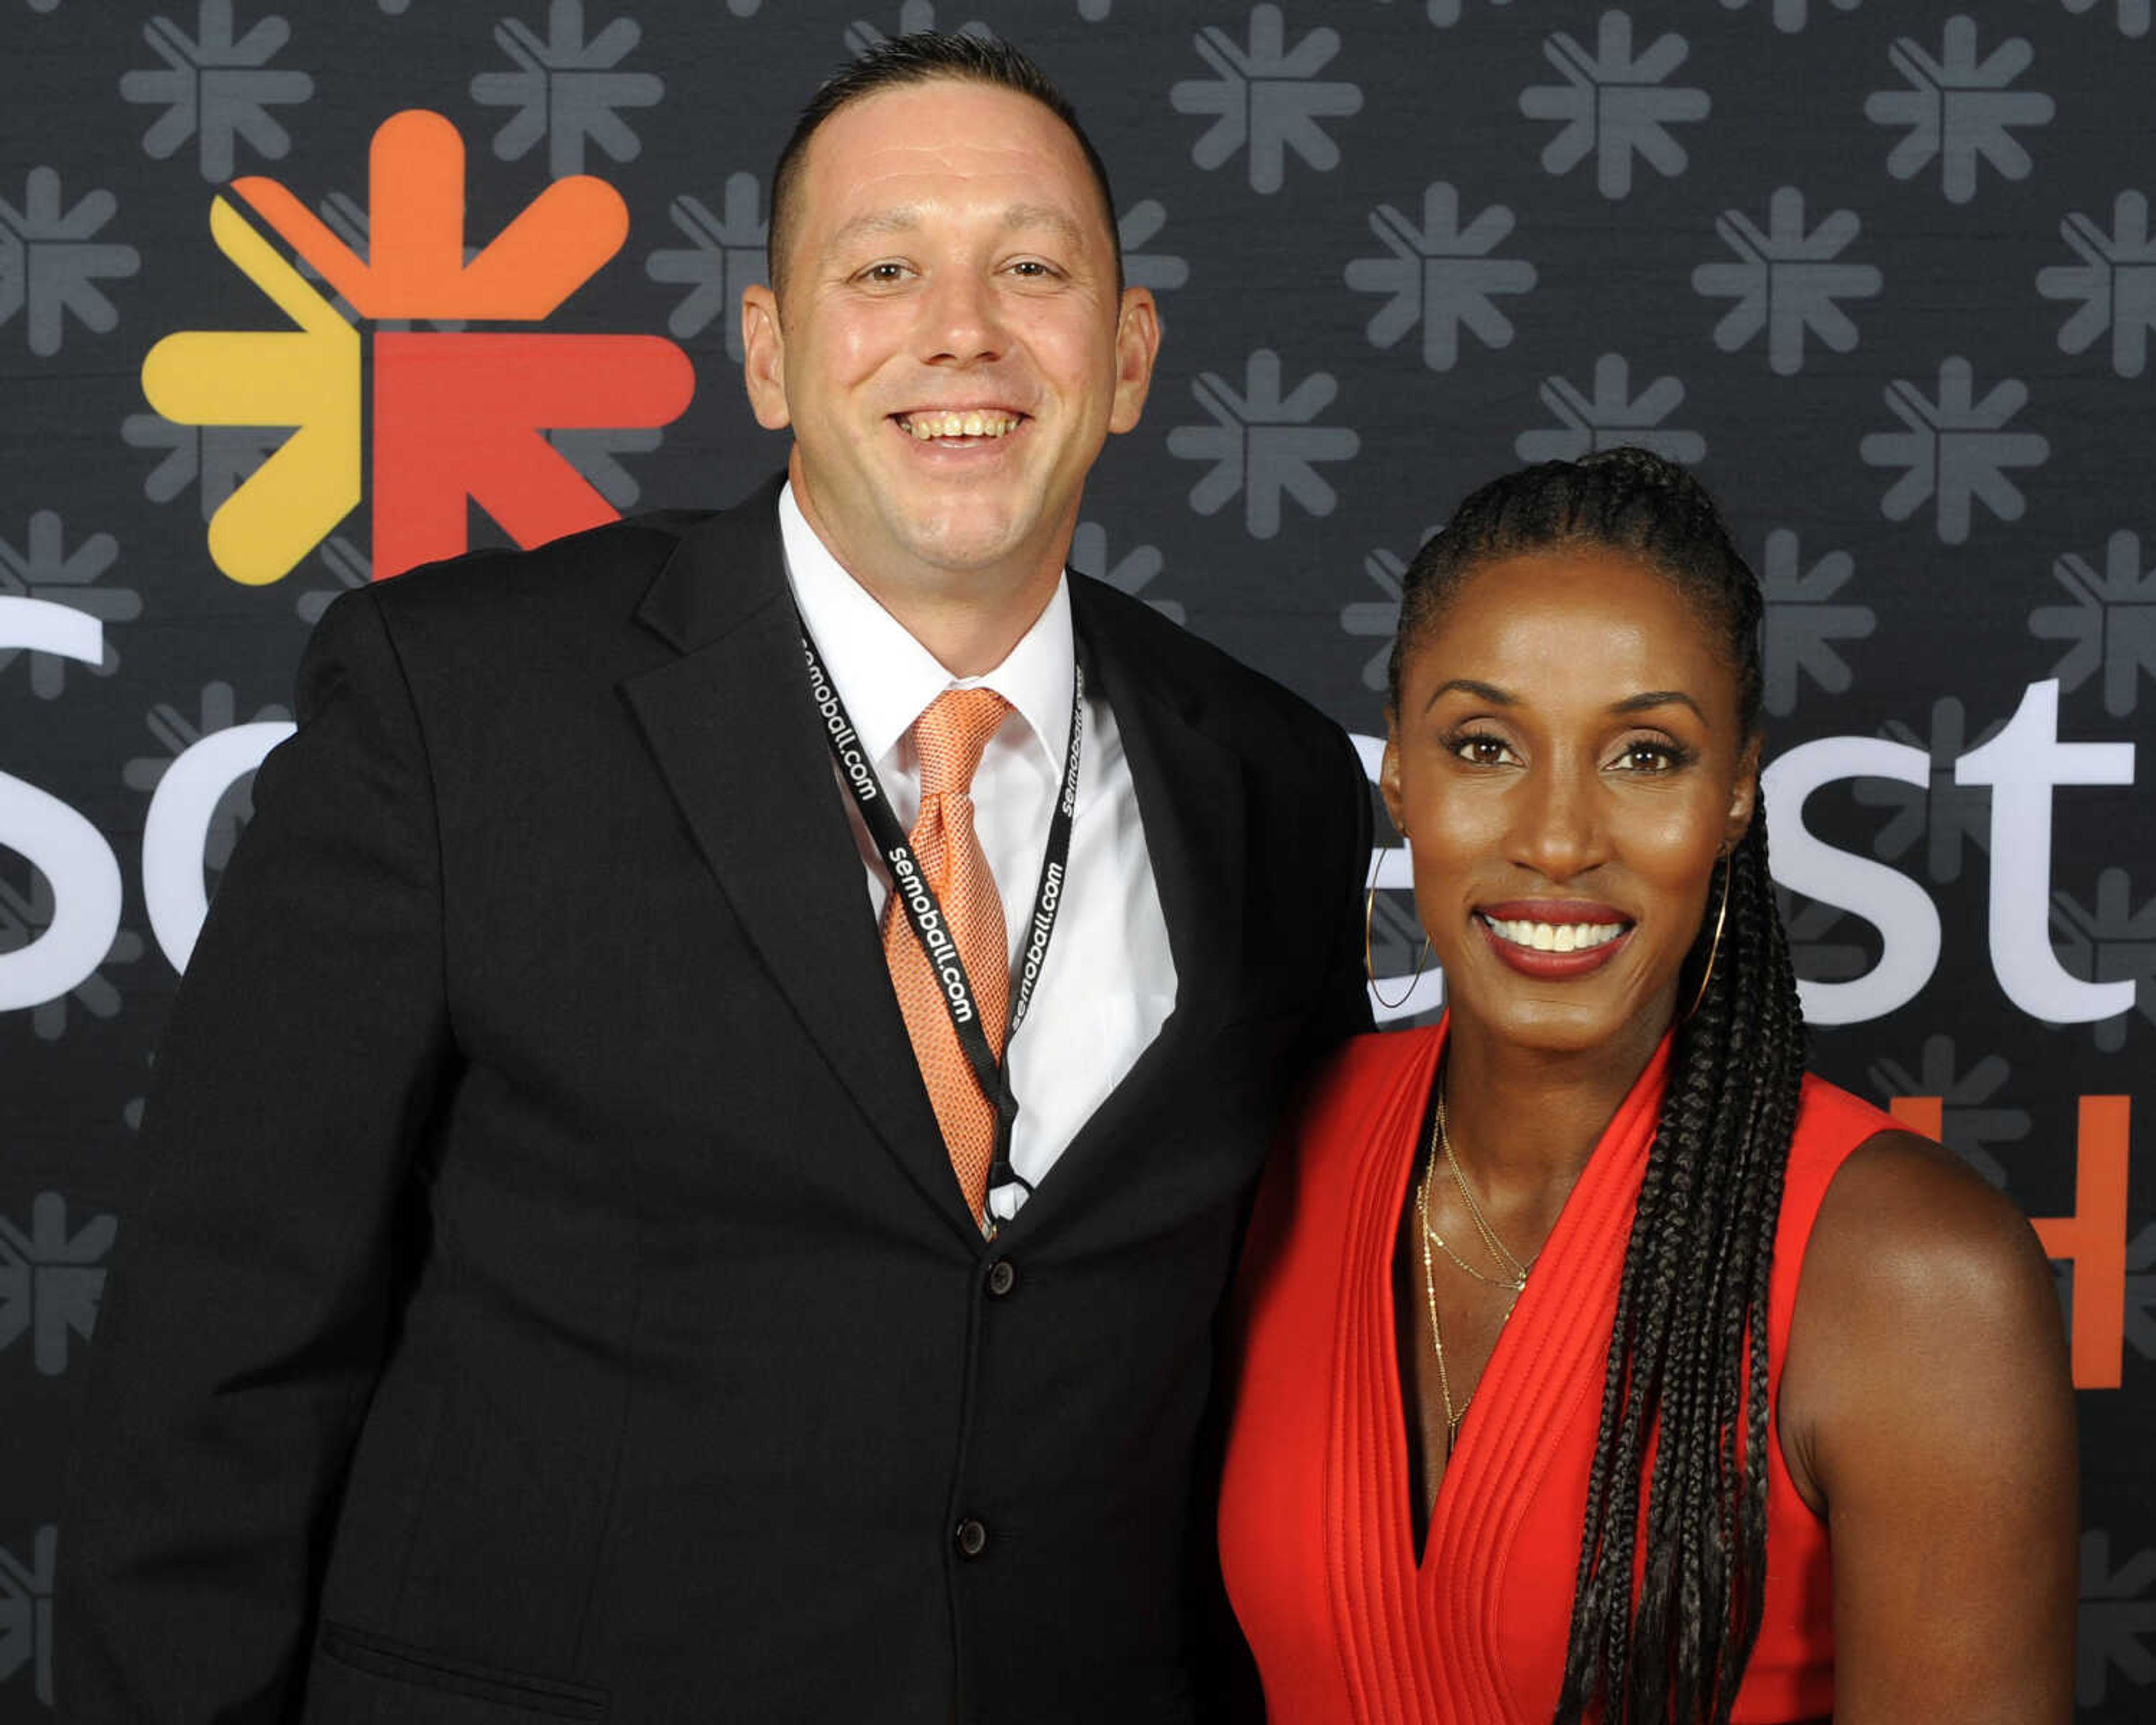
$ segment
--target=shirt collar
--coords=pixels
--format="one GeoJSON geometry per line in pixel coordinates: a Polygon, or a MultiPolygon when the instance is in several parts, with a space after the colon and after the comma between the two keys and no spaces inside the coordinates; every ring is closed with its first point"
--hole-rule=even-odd
{"type": "Polygon", "coordinates": [[[786,566],[796,603],[854,725],[873,761],[884,762],[927,706],[948,687],[988,686],[1004,697],[1026,722],[1042,765],[1052,778],[1060,778],[1068,737],[1075,668],[1075,647],[1067,577],[1061,577],[1040,616],[998,665],[979,677],[956,678],[844,569],[804,519],[789,482],[780,491],[778,513],[786,566]]]}

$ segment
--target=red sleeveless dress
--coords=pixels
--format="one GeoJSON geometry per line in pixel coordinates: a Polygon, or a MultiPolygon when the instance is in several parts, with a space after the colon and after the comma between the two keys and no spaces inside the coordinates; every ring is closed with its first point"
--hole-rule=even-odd
{"type": "MultiPolygon", "coordinates": [[[[1393,1256],[1443,1035],[1441,1028],[1360,1037],[1338,1056],[1264,1177],[1235,1301],[1240,1333],[1219,1518],[1220,1556],[1232,1602],[1260,1666],[1270,1717],[1286,1725],[1540,1725],[1553,1717],[1561,1684],[1586,1496],[1623,1254],[1660,1107],[1668,1040],[1620,1106],[1573,1192],[1496,1347],[1443,1477],[1419,1564],[1413,1545],[1405,1411],[1395,1337],[1393,1256]]],[[[1763,1625],[1733,1717],[1743,1725],[1826,1716],[1833,1710],[1831,1606],[1825,1527],[1797,1496],[1776,1435],[1768,1446],[1767,1579],[1763,1625]]],[[[1893,1121],[1849,1094],[1808,1077],[1792,1149],[1775,1249],[1768,1321],[1770,1401],[1776,1398],[1804,1247],[1827,1185],[1851,1150],[1893,1121]]]]}

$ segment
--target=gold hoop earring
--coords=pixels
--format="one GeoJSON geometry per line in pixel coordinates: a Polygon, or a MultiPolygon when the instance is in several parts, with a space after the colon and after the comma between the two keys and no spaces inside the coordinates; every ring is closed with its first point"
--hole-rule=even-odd
{"type": "Polygon", "coordinates": [[[1365,942],[1364,945],[1365,975],[1373,997],[1389,1011],[1399,1009],[1411,996],[1423,973],[1430,952],[1430,943],[1426,932],[1421,942],[1415,968],[1410,978],[1409,988],[1395,1000],[1388,1000],[1378,991],[1372,958],[1372,935],[1374,906],[1375,887],[1373,884],[1366,889],[1365,942]]]}
{"type": "Polygon", "coordinates": [[[1731,876],[1733,872],[1733,857],[1725,855],[1722,860],[1722,887],[1708,957],[1693,1000],[1679,1023],[1688,1023],[1700,1009],[1711,981],[1727,911],[1731,876]]]}

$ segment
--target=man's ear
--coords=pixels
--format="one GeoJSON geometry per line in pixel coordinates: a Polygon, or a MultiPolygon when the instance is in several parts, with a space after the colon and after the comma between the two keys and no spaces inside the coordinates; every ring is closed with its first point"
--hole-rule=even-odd
{"type": "Polygon", "coordinates": [[[1753,819],[1759,792],[1759,762],[1763,740],[1755,735],[1748,743],[1740,758],[1724,828],[1724,853],[1732,850],[1746,833],[1753,819]]]}
{"type": "Polygon", "coordinates": [[[748,398],[757,423],[766,429],[778,430],[791,424],[784,384],[783,338],[776,296],[767,285],[755,283],[743,291],[741,305],[744,379],[748,398]]]}
{"type": "Polygon", "coordinates": [[[1119,309],[1116,334],[1116,379],[1108,428],[1111,433],[1125,433],[1136,427],[1148,393],[1152,371],[1161,341],[1161,330],[1157,307],[1150,290],[1139,287],[1125,288],[1119,309]]]}

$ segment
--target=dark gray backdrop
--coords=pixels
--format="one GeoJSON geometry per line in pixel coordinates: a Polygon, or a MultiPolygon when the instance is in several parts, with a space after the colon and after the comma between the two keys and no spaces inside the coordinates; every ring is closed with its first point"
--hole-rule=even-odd
{"type": "MultiPolygon", "coordinates": [[[[990,26],[1035,52],[1072,93],[1111,165],[1132,275],[1159,295],[1168,339],[1144,426],[1112,447],[1090,493],[1075,557],[1373,735],[1403,564],[1466,487],[1517,461],[1636,439],[1692,464],[1724,501],[1769,588],[1769,757],[1798,748],[1772,806],[1795,932],[1828,1076],[1913,1111],[2048,1227],[2083,1385],[2082,1717],[2146,1717],[2156,1671],[2156,1489],[2148,1477],[2156,1242],[2143,1151],[2118,1171],[2156,1013],[2156,910],[2138,894],[2156,823],[2136,783],[2156,661],[2155,418],[2150,0],[1965,4],[1739,0],[1629,6],[1466,0],[1136,4],[1136,0],[0,0],[0,1718],[46,1717],[50,1640],[68,1628],[49,1584],[76,1389],[125,1215],[112,1201],[191,912],[246,814],[244,774],[220,797],[215,738],[280,720],[305,633],[330,594],[370,572],[365,501],[281,581],[239,585],[211,561],[204,524],[285,432],[178,425],[145,403],[143,357],[175,331],[290,327],[211,242],[211,199],[232,175],[270,175],[363,249],[369,137],[402,109],[446,116],[470,150],[470,243],[484,244],[558,174],[596,174],[627,202],[628,240],[538,331],[670,336],[695,362],[696,398],[669,427],[562,433],[555,444],[618,508],[732,501],[783,457],[742,405],[732,304],[759,270],[768,158],[816,80],[882,33],[990,26]],[[150,811],[176,758],[202,770],[191,824],[174,780],[161,827],[150,811]],[[1821,783],[1801,818],[1824,846],[1807,859],[1791,794],[1800,761],[1821,783]],[[2014,720],[2009,740],[1957,777],[1953,763],[2014,720]]],[[[1380,900],[1379,970],[1408,968],[1411,907],[1399,892],[1380,900]]]]}

